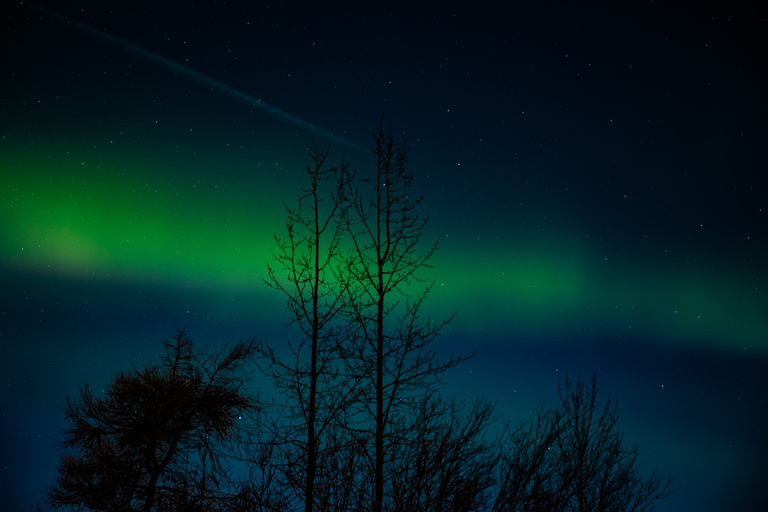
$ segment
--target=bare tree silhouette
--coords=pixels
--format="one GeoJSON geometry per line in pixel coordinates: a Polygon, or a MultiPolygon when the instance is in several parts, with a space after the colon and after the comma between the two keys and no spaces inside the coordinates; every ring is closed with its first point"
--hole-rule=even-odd
{"type": "Polygon", "coordinates": [[[622,431],[618,427],[617,404],[609,397],[602,407],[598,402],[597,378],[594,374],[588,384],[579,378],[575,382],[567,378],[559,388],[560,404],[556,407],[539,410],[535,419],[523,422],[516,428],[508,428],[500,441],[499,485],[493,509],[498,512],[527,511],[576,512],[602,511],[613,512],[641,512],[654,509],[655,502],[671,493],[671,479],[665,479],[655,470],[645,477],[641,473],[638,461],[638,446],[624,446],[622,431]]]}
{"type": "MultiPolygon", "coordinates": [[[[262,368],[282,393],[284,401],[275,408],[280,411],[271,421],[268,427],[276,444],[282,446],[280,466],[286,483],[295,498],[303,502],[305,511],[311,511],[316,500],[316,484],[319,460],[329,462],[339,456],[341,450],[339,432],[329,432],[337,423],[340,412],[348,406],[355,393],[355,383],[340,371],[340,348],[347,338],[347,329],[342,320],[347,298],[348,272],[343,266],[340,250],[344,229],[341,219],[343,196],[349,176],[348,167],[343,160],[338,167],[326,165],[328,151],[319,150],[313,140],[308,149],[313,165],[306,168],[307,182],[295,207],[287,207],[286,238],[275,235],[277,250],[274,256],[275,266],[269,266],[267,284],[283,293],[286,298],[291,323],[299,326],[302,338],[289,344],[290,354],[282,359],[270,345],[259,345],[260,359],[266,363],[262,368]]],[[[321,503],[330,500],[326,484],[323,496],[318,498],[321,503]]],[[[333,479],[333,475],[324,475],[323,482],[333,479]]]]}
{"type": "Polygon", "coordinates": [[[497,456],[493,450],[492,442],[487,439],[487,429],[493,420],[493,408],[490,403],[477,399],[466,412],[463,405],[454,399],[445,400],[436,396],[431,396],[422,401],[408,428],[403,429],[406,436],[390,450],[389,459],[393,475],[387,482],[387,494],[391,500],[387,509],[396,512],[408,512],[412,511],[435,512],[447,511],[462,512],[482,510],[490,499],[495,482],[494,477],[497,456]]]}
{"type": "Polygon", "coordinates": [[[397,142],[392,134],[391,123],[385,129],[383,117],[375,136],[376,176],[362,182],[369,187],[368,194],[362,193],[351,182],[348,191],[348,201],[342,212],[351,240],[352,251],[347,261],[351,274],[347,297],[347,310],[354,333],[352,343],[344,353],[349,375],[361,379],[363,399],[360,403],[363,421],[349,427],[360,443],[374,443],[369,462],[372,474],[371,511],[381,512],[384,506],[385,466],[390,450],[405,435],[400,428],[409,423],[400,415],[409,415],[440,380],[441,374],[465,359],[459,358],[440,361],[430,344],[447,323],[421,319],[421,309],[432,285],[419,276],[419,271],[428,268],[437,248],[437,242],[423,250],[421,242],[428,218],[420,219],[416,212],[422,198],[411,199],[414,172],[407,167],[409,149],[406,141],[397,142]]]}

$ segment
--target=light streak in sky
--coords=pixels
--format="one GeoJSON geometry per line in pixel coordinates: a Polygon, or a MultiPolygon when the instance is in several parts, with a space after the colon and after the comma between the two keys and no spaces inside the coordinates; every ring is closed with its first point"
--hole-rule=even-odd
{"type": "Polygon", "coordinates": [[[83,32],[124,48],[181,73],[201,84],[218,91],[231,98],[253,106],[275,118],[316,134],[366,152],[363,147],[333,133],[286,112],[275,106],[260,100],[210,76],[134,44],[126,40],[95,28],[89,25],[59,14],[49,9],[31,2],[21,2],[45,15],[55,19],[59,22],[83,32]]]}

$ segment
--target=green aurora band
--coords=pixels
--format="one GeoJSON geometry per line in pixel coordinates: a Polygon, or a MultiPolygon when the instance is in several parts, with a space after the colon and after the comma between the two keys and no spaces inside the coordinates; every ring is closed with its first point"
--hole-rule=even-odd
{"type": "MultiPolygon", "coordinates": [[[[19,148],[0,157],[2,201],[0,208],[0,256],[4,271],[101,281],[151,282],[173,287],[210,287],[240,295],[246,290],[261,296],[261,300],[280,300],[262,283],[274,244],[272,235],[283,231],[283,201],[290,203],[297,197],[304,155],[280,164],[283,171],[269,170],[269,164],[218,158],[214,161],[179,162],[174,156],[118,157],[112,148],[103,154],[88,152],[89,160],[63,150],[49,149],[47,156],[32,148],[19,148]],[[236,178],[213,169],[239,168],[254,167],[252,179],[236,178]]],[[[696,269],[682,270],[650,264],[644,267],[601,267],[579,250],[555,248],[559,234],[553,232],[547,241],[516,240],[513,248],[478,243],[468,254],[455,240],[455,235],[444,237],[428,276],[437,280],[427,307],[437,319],[458,310],[459,315],[450,328],[455,334],[467,329],[476,334],[511,339],[522,331],[529,335],[564,338],[612,333],[622,336],[643,335],[662,342],[729,350],[768,350],[765,336],[766,294],[737,271],[696,269]]],[[[440,226],[434,221],[429,227],[431,233],[440,226]]]]}

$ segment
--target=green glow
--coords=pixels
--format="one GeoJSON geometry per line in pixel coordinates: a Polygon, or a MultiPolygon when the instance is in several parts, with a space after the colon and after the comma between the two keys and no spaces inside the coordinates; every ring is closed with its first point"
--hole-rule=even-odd
{"type": "MultiPolygon", "coordinates": [[[[305,157],[300,151],[291,161],[281,161],[279,173],[262,163],[234,157],[179,163],[175,155],[146,156],[88,153],[90,160],[62,151],[50,159],[26,148],[0,158],[1,174],[0,262],[6,269],[105,281],[160,282],[173,286],[200,285],[236,294],[244,290],[253,290],[266,300],[281,300],[262,285],[273,247],[272,232],[283,230],[283,202],[295,201],[305,157]],[[253,165],[253,174],[242,171],[253,165]]],[[[513,333],[562,338],[612,333],[620,338],[639,335],[667,343],[697,344],[730,350],[768,350],[765,334],[767,303],[765,293],[735,271],[667,268],[660,264],[612,266],[590,256],[589,247],[563,246],[562,241],[573,239],[567,231],[542,234],[515,233],[504,243],[461,247],[457,242],[444,240],[427,275],[438,280],[427,305],[433,318],[442,318],[454,311],[460,312],[452,329],[477,335],[509,336],[514,341],[513,333]]]]}
{"type": "Polygon", "coordinates": [[[588,264],[579,254],[553,256],[544,252],[528,257],[510,257],[490,255],[474,260],[472,266],[446,272],[458,278],[439,281],[435,309],[459,310],[459,321],[469,329],[501,336],[508,332],[526,333],[564,338],[615,333],[623,337],[646,336],[664,343],[670,341],[706,348],[722,347],[731,350],[768,350],[765,332],[767,302],[764,294],[747,280],[735,274],[714,279],[701,272],[676,272],[661,268],[601,268],[599,264],[588,264]]]}
{"type": "Polygon", "coordinates": [[[4,191],[2,209],[2,258],[13,267],[29,270],[96,278],[148,279],[185,282],[214,281],[240,287],[258,282],[270,256],[272,233],[280,221],[279,201],[252,200],[251,193],[224,179],[201,179],[182,169],[154,168],[143,162],[108,163],[95,169],[73,162],[31,162],[22,158],[3,163],[3,167],[13,171],[3,175],[0,184],[4,191]]]}
{"type": "Polygon", "coordinates": [[[740,350],[755,348],[763,350],[768,349],[768,342],[765,335],[767,303],[764,293],[756,288],[749,279],[729,270],[719,269],[716,276],[701,270],[692,269],[683,271],[659,268],[635,269],[624,270],[611,281],[601,287],[611,303],[615,304],[615,321],[628,328],[663,340],[670,339],[696,345],[722,346],[740,350]]]}

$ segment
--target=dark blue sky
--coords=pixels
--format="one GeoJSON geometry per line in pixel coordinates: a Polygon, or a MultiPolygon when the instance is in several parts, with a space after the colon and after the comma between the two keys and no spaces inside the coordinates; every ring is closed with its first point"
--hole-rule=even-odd
{"type": "Polygon", "coordinates": [[[185,325],[198,343],[226,343],[253,333],[278,345],[295,334],[282,327],[283,301],[263,285],[274,232],[283,229],[283,204],[296,198],[307,157],[304,148],[314,134],[361,173],[369,171],[372,133],[383,113],[408,141],[425,214],[431,214],[428,235],[442,238],[430,275],[438,282],[429,305],[437,317],[459,314],[438,342],[441,351],[478,355],[449,374],[447,391],[470,397],[480,393],[497,400],[499,416],[514,420],[553,400],[562,375],[597,371],[601,391],[616,397],[627,442],[638,442],[644,469],[656,466],[676,479],[677,493],[657,505],[659,511],[763,510],[768,409],[765,398],[768,363],[768,231],[764,153],[766,142],[766,18],[746,2],[506,2],[194,2],[181,8],[160,2],[80,2],[69,0],[3,6],[0,54],[0,370],[0,502],[21,511],[53,477],[63,400],[86,381],[97,387],[116,370],[153,358],[174,324],[185,325]]]}

